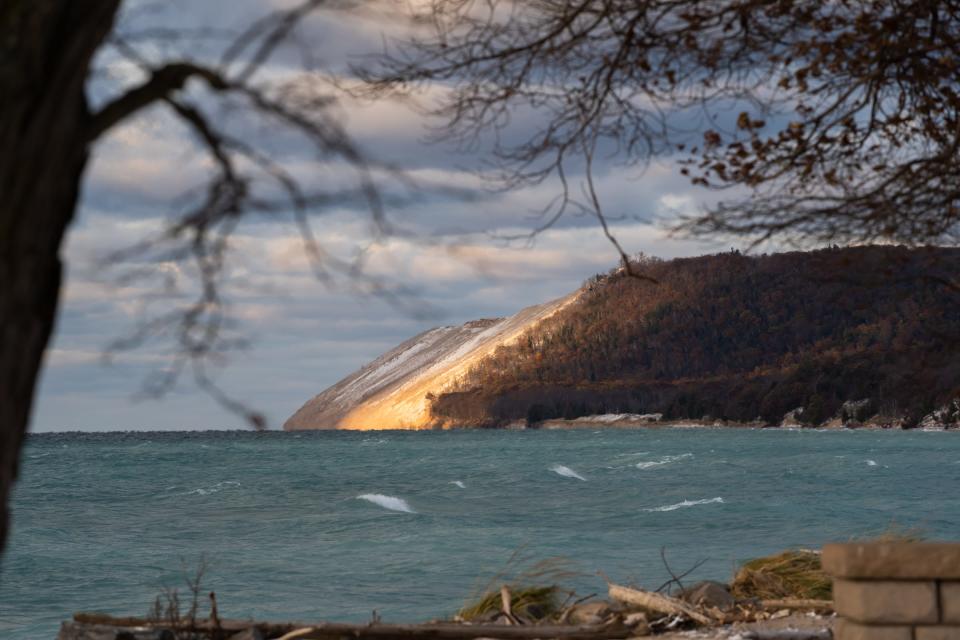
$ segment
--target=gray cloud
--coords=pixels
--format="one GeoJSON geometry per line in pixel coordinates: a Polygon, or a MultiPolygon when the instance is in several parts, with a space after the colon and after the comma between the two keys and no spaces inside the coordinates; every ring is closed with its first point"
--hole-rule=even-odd
{"type": "MultiPolygon", "coordinates": [[[[491,192],[470,172],[483,158],[423,142],[426,122],[407,107],[388,104],[362,105],[347,102],[341,107],[344,124],[372,157],[403,165],[424,189],[412,192],[392,183],[383,183],[391,218],[411,236],[390,237],[369,247],[367,271],[414,290],[416,298],[437,311],[430,319],[413,319],[379,298],[358,296],[347,287],[328,289],[313,277],[295,229],[275,216],[248,219],[237,232],[230,272],[238,286],[228,287],[232,312],[252,348],[235,354],[216,378],[223,388],[265,412],[275,427],[315,393],[412,335],[436,325],[510,314],[525,306],[560,296],[616,263],[617,255],[591,216],[568,216],[530,242],[505,242],[502,237],[527,233],[540,223],[536,215],[559,193],[556,181],[505,193],[491,192]],[[436,192],[436,185],[470,191],[469,197],[436,192]]],[[[65,248],[68,276],[58,323],[37,398],[33,430],[239,428],[244,425],[185,380],[165,399],[132,402],[147,374],[167,361],[172,345],[157,341],[135,352],[117,354],[111,366],[102,366],[99,355],[109,342],[134,329],[144,299],[156,291],[141,283],[111,284],[118,272],[97,267],[97,259],[160,229],[175,207],[170,199],[202,181],[209,167],[192,138],[159,107],[120,127],[97,147],[85,182],[83,207],[65,248]]],[[[715,195],[693,190],[666,158],[653,163],[644,174],[607,158],[597,168],[597,184],[617,237],[628,251],[666,257],[693,255],[718,248],[695,242],[669,239],[653,222],[695,210],[715,195]]],[[[263,2],[199,3],[180,1],[172,3],[139,2],[128,13],[123,28],[214,24],[236,30],[263,6],[263,2]]],[[[248,142],[265,145],[310,185],[335,186],[351,178],[348,168],[318,162],[295,142],[241,113],[233,113],[221,123],[244,133],[248,142]]],[[[377,46],[384,22],[362,22],[339,15],[322,15],[308,23],[303,35],[326,43],[319,60],[337,71],[350,57],[377,46]]],[[[347,200],[312,221],[319,239],[333,252],[347,258],[370,240],[368,215],[362,203],[347,200]]],[[[137,78],[121,69],[111,78],[97,81],[94,93],[100,97],[137,78]]],[[[158,267],[188,293],[194,285],[189,274],[171,263],[158,267]]],[[[272,62],[278,74],[300,63],[293,48],[272,62]]],[[[216,49],[215,41],[193,51],[202,56],[216,49]]],[[[177,302],[175,298],[153,302],[158,309],[177,302]]],[[[577,189],[581,177],[573,174],[572,183],[577,189]]]]}

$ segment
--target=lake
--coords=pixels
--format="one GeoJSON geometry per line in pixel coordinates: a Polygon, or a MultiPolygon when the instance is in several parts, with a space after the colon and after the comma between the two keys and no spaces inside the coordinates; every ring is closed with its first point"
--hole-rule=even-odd
{"type": "Polygon", "coordinates": [[[668,578],[660,550],[676,573],[706,560],[689,579],[728,579],[742,560],[792,547],[816,548],[827,542],[879,534],[890,527],[918,528],[929,538],[960,538],[960,437],[950,432],[917,432],[651,428],[545,431],[360,432],[233,432],[73,433],[30,436],[13,502],[13,535],[0,569],[0,636],[16,639],[54,638],[60,621],[79,610],[143,616],[164,587],[184,587],[184,577],[205,560],[204,591],[216,590],[221,617],[361,621],[376,613],[388,621],[416,621],[452,615],[470,595],[547,559],[563,558],[561,582],[582,595],[605,590],[603,576],[655,588],[668,578]]]}

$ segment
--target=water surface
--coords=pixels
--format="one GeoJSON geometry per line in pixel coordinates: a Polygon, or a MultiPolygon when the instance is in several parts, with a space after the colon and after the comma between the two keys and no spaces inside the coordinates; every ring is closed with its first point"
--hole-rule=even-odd
{"type": "Polygon", "coordinates": [[[60,620],[81,609],[142,616],[163,587],[183,585],[183,567],[189,572],[204,555],[210,564],[204,588],[216,591],[223,617],[366,621],[374,609],[386,620],[414,621],[453,614],[467,596],[495,576],[519,548],[529,561],[563,556],[581,573],[566,583],[583,595],[605,589],[598,571],[613,579],[657,587],[668,577],[659,555],[663,547],[675,571],[707,558],[695,577],[726,580],[742,560],[788,547],[817,547],[826,542],[879,532],[892,525],[921,528],[932,538],[960,537],[960,435],[952,433],[661,428],[635,430],[255,433],[243,432],[55,434],[30,437],[14,499],[14,531],[0,570],[0,637],[16,639],[54,638],[60,620]]]}

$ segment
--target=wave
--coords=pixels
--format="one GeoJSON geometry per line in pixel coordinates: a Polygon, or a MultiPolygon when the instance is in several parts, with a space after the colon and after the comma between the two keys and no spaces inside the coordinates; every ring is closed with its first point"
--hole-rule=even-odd
{"type": "Polygon", "coordinates": [[[558,464],[551,467],[550,466],[550,470],[557,474],[561,476],[566,477],[577,479],[585,482],[588,480],[570,468],[563,465],[558,464]]]}
{"type": "Polygon", "coordinates": [[[714,497],[716,498],[689,501],[691,500],[685,500],[679,503],[653,508],[648,508],[642,510],[646,512],[666,512],[688,507],[714,503],[726,503],[722,497],[714,497]]]}
{"type": "Polygon", "coordinates": [[[356,497],[358,499],[365,500],[389,510],[407,513],[416,513],[404,499],[396,497],[379,494],[363,494],[356,497]]]}
{"type": "Polygon", "coordinates": [[[223,481],[207,488],[200,488],[189,491],[186,495],[208,495],[217,493],[228,488],[241,486],[241,483],[236,481],[223,481]]]}
{"type": "Polygon", "coordinates": [[[650,469],[668,465],[674,462],[693,457],[693,453],[685,453],[680,455],[670,456],[664,456],[659,459],[660,460],[640,462],[635,465],[637,469],[650,469]]]}
{"type": "Polygon", "coordinates": [[[450,484],[452,484],[462,489],[463,489],[467,488],[463,482],[459,480],[454,480],[456,481],[451,481],[450,484]]]}

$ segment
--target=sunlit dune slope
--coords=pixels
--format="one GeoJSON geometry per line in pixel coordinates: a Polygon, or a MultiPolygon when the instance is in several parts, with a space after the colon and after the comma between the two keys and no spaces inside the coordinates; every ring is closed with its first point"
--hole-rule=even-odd
{"type": "Polygon", "coordinates": [[[428,394],[437,395],[449,390],[470,367],[502,345],[510,344],[521,335],[575,300],[579,292],[543,304],[527,307],[509,318],[475,320],[462,325],[434,328],[414,337],[319,394],[302,406],[284,425],[284,430],[341,429],[371,430],[388,429],[423,429],[435,426],[430,416],[428,394]]]}

